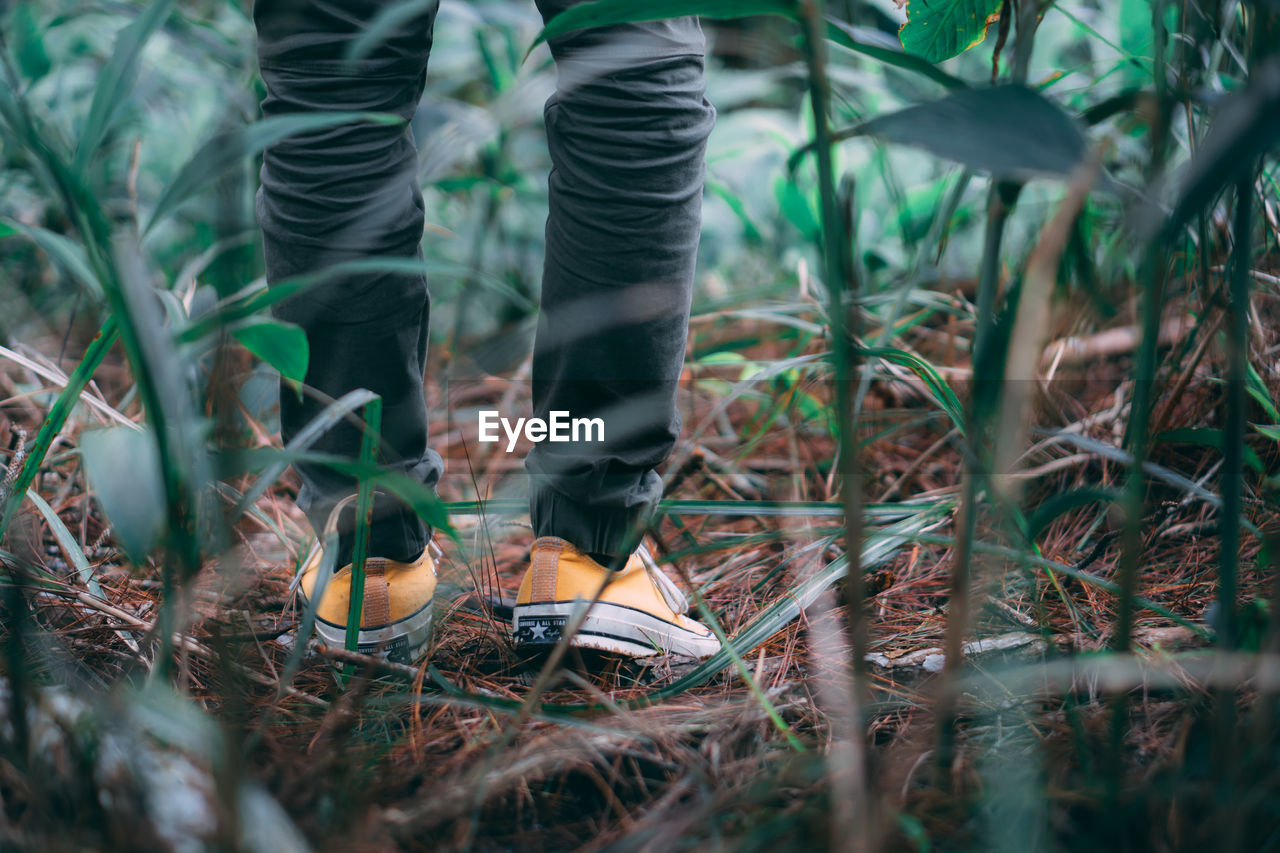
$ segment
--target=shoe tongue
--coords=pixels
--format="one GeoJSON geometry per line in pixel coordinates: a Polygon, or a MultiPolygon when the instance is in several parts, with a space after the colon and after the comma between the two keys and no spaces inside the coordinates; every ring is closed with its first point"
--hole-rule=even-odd
{"type": "Polygon", "coordinates": [[[679,588],[661,569],[645,547],[641,545],[636,552],[649,576],[667,604],[675,614],[680,615],[689,611],[690,604],[686,596],[679,588]]]}

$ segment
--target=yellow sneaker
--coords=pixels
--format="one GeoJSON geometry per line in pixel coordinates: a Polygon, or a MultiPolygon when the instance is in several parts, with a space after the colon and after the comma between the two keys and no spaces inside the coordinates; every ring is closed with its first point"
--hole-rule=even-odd
{"type": "MultiPolygon", "coordinates": [[[[435,567],[428,547],[416,561],[407,563],[371,557],[366,560],[363,605],[357,648],[360,653],[377,655],[393,662],[409,664],[419,657],[429,640],[432,616],[432,599],[437,582],[435,567]]],[[[316,612],[316,632],[325,646],[344,648],[351,593],[351,565],[347,566],[331,575],[323,586],[316,612]]],[[[322,549],[317,546],[311,552],[300,576],[299,590],[303,605],[314,597],[321,581],[322,549]]]]}
{"type": "Polygon", "coordinates": [[[687,599],[642,547],[632,554],[623,568],[610,576],[609,570],[568,542],[554,537],[541,537],[533,544],[531,564],[523,579],[513,611],[514,642],[518,650],[531,651],[556,644],[576,610],[590,602],[606,579],[607,584],[571,641],[571,645],[635,657],[669,653],[705,659],[720,649],[720,642],[706,626],[684,615],[689,608],[687,599]]]}

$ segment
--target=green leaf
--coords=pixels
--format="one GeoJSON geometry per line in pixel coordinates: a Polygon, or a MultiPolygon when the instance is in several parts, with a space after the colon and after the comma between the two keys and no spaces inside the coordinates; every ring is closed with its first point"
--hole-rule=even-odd
{"type": "Polygon", "coordinates": [[[133,563],[140,563],[159,540],[164,531],[167,512],[158,451],[154,435],[149,428],[142,431],[121,427],[85,431],[80,438],[80,451],[88,480],[98,502],[111,525],[113,535],[133,563]]]}
{"type": "Polygon", "coordinates": [[[1153,15],[1150,0],[1119,0],[1117,14],[1119,34],[1119,47],[1126,57],[1147,57],[1151,55],[1153,44],[1153,15]]]}
{"type": "Polygon", "coordinates": [[[892,37],[880,31],[853,26],[830,16],[827,20],[827,38],[836,44],[889,65],[920,74],[948,88],[968,88],[966,82],[938,68],[929,61],[905,52],[899,48],[881,43],[882,38],[892,41],[892,37]]]}
{"type": "Polygon", "coordinates": [[[941,99],[877,117],[838,133],[839,139],[868,134],[894,143],[914,146],[977,171],[1004,178],[1025,179],[1040,176],[1068,177],[1086,156],[1087,138],[1077,122],[1058,106],[1027,87],[1016,84],[989,88],[953,91],[941,99]]]}
{"type": "Polygon", "coordinates": [[[99,74],[89,114],[82,131],[75,158],[75,169],[81,173],[101,144],[111,126],[117,118],[120,106],[131,92],[136,81],[138,61],[145,44],[169,15],[176,0],[157,0],[146,7],[134,22],[123,29],[118,36],[112,54],[99,74]]]}
{"type": "Polygon", "coordinates": [[[930,62],[940,62],[955,56],[982,42],[990,25],[998,19],[1002,0],[910,0],[906,8],[907,20],[899,30],[899,39],[906,52],[930,62]]]}
{"type": "Polygon", "coordinates": [[[403,124],[403,119],[392,114],[364,112],[324,112],[293,114],[271,117],[239,129],[219,134],[199,149],[182,168],[162,193],[143,232],[148,233],[160,220],[202,188],[243,159],[256,155],[271,145],[292,135],[355,122],[366,122],[386,124],[403,124]]]}
{"type": "Polygon", "coordinates": [[[1274,421],[1280,421],[1280,412],[1272,398],[1266,384],[1252,363],[1248,363],[1247,367],[1246,390],[1274,421]]]}
{"type": "Polygon", "coordinates": [[[781,211],[786,220],[796,227],[806,240],[816,240],[821,233],[821,225],[812,204],[795,182],[780,176],[775,184],[775,194],[781,211]]]}
{"type": "Polygon", "coordinates": [[[81,546],[52,507],[34,490],[28,489],[26,496],[44,517],[51,533],[67,557],[75,571],[91,593],[101,598],[105,597],[102,588],[94,576],[93,570],[81,546]]]}
{"type": "Polygon", "coordinates": [[[706,183],[706,190],[723,200],[742,225],[744,241],[751,245],[759,245],[763,239],[760,231],[752,219],[742,198],[738,195],[727,185],[710,178],[706,183]]]}
{"type": "Polygon", "coordinates": [[[788,0],[651,0],[645,3],[638,3],[633,0],[597,0],[573,6],[553,18],[536,37],[533,47],[552,38],[580,29],[624,23],[651,21],[688,16],[702,16],[712,18],[727,19],[769,14],[797,20],[799,13],[798,5],[788,0]]]}
{"type": "Polygon", "coordinates": [[[1270,425],[1265,425],[1253,424],[1252,427],[1262,435],[1273,440],[1280,441],[1280,424],[1270,425]]]}
{"type": "Polygon", "coordinates": [[[13,53],[23,75],[32,81],[37,80],[49,72],[52,66],[44,46],[43,37],[39,23],[36,19],[34,11],[37,4],[31,3],[18,3],[13,11],[12,23],[13,37],[13,53]]]}
{"type": "Polygon", "coordinates": [[[235,338],[258,358],[275,368],[285,378],[299,382],[304,380],[309,359],[309,347],[305,332],[296,325],[272,319],[260,318],[235,328],[232,333],[235,338]]]}
{"type": "Polygon", "coordinates": [[[54,263],[100,300],[103,296],[103,291],[100,283],[90,268],[83,248],[64,236],[40,227],[31,226],[9,219],[0,219],[0,237],[15,235],[25,236],[45,252],[54,263]]]}
{"type": "Polygon", "coordinates": [[[1034,541],[1046,530],[1052,521],[1064,514],[1092,503],[1109,503],[1122,501],[1122,496],[1114,489],[1087,487],[1050,496],[1031,513],[1027,520],[1027,537],[1034,541]]]}
{"type": "Polygon", "coordinates": [[[951,420],[963,436],[965,432],[965,421],[963,409],[957,397],[936,369],[927,360],[901,349],[886,347],[864,348],[861,353],[868,357],[877,357],[909,369],[923,381],[930,395],[951,420]]]}

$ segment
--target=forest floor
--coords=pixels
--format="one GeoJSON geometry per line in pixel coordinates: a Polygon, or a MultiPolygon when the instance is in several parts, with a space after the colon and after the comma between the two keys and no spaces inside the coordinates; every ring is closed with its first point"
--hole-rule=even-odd
{"type": "MultiPolygon", "coordinates": [[[[540,663],[514,654],[504,605],[520,581],[532,539],[526,516],[455,506],[457,542],[442,534],[437,628],[427,660],[412,669],[352,658],[354,675],[342,689],[330,656],[312,650],[290,683],[282,685],[298,616],[290,584],[308,537],[289,473],[237,525],[238,546],[204,569],[192,594],[176,681],[230,736],[237,770],[269,792],[313,845],[327,850],[542,849],[808,848],[832,846],[848,817],[823,758],[848,749],[848,660],[838,583],[714,675],[672,657],[635,662],[573,656],[536,707],[521,705],[538,680],[540,663]]],[[[1029,669],[1043,661],[1071,667],[1112,642],[1118,602],[1103,585],[1117,576],[1122,520],[1093,502],[1059,514],[1038,535],[1039,556],[1070,574],[1012,559],[1018,543],[1010,526],[983,516],[978,537],[996,548],[976,556],[958,749],[950,786],[937,785],[933,767],[935,705],[949,601],[961,459],[952,429],[910,373],[881,373],[864,398],[864,490],[870,535],[903,521],[919,523],[869,567],[868,737],[878,834],[889,848],[984,847],[1000,817],[973,807],[980,794],[1013,790],[1034,766],[1064,840],[1102,812],[1106,797],[1096,784],[1116,692],[1096,671],[1029,669]]],[[[843,554],[825,382],[811,370],[779,372],[742,394],[743,362],[692,367],[680,394],[685,434],[667,468],[669,499],[715,503],[677,506],[651,532],[658,555],[696,583],[726,634],[735,636],[843,554]],[[832,506],[770,513],[760,502],[818,501],[832,506]]],[[[1139,790],[1182,761],[1187,727],[1199,726],[1213,676],[1176,654],[1205,646],[1206,609],[1216,595],[1218,546],[1214,507],[1196,494],[1153,476],[1149,487],[1139,593],[1192,626],[1140,608],[1134,638],[1143,669],[1127,687],[1126,790],[1139,790]]],[[[89,595],[50,526],[32,510],[15,536],[29,560],[62,579],[63,588],[30,599],[46,651],[33,655],[37,682],[110,685],[153,664],[136,642],[153,620],[162,586],[155,562],[131,569],[114,546],[73,452],[79,431],[100,417],[91,411],[61,437],[38,487],[90,561],[103,596],[89,595]]],[[[1122,310],[1104,341],[1095,329],[1058,328],[1087,342],[1078,353],[1047,349],[1055,374],[1036,395],[1036,423],[1114,447],[1122,445],[1132,318],[1122,310]]],[[[433,444],[448,460],[440,497],[453,503],[505,497],[524,457],[468,442],[463,413],[484,405],[526,411],[527,382],[491,380],[430,387],[433,406],[433,444]]],[[[9,768],[0,785],[15,838],[26,849],[124,848],[82,783],[45,802],[9,768]]],[[[1037,438],[1015,481],[1022,507],[1034,508],[1075,489],[1119,486],[1127,467],[1085,446],[1037,438]]],[[[1180,356],[1157,397],[1153,433],[1218,424],[1220,396],[1211,335],[1203,348],[1180,356]]],[[[768,337],[748,321],[710,317],[694,318],[694,352],[735,351],[749,363],[769,365],[820,353],[820,342],[768,337]]],[[[963,400],[969,383],[964,324],[928,319],[905,334],[903,344],[931,360],[963,400]]],[[[48,381],[9,361],[0,365],[0,437],[38,428],[48,381]]],[[[1174,436],[1155,445],[1152,462],[1210,490],[1222,455],[1174,436]]],[[[1195,837],[1194,812],[1154,794],[1137,807],[1183,839],[1195,837]]],[[[1272,598],[1253,536],[1242,544],[1241,601],[1272,598]]],[[[1274,359],[1280,339],[1280,301],[1271,295],[1256,329],[1256,349],[1274,359]]],[[[94,390],[109,407],[119,405],[129,387],[119,361],[105,366],[94,390]]],[[[1266,470],[1277,468],[1276,441],[1253,446],[1266,470]]],[[[1256,502],[1245,511],[1265,532],[1277,525],[1256,502]]],[[[269,442],[269,430],[250,418],[247,440],[269,442]]],[[[119,414],[137,421],[137,404],[123,404],[119,414]]]]}

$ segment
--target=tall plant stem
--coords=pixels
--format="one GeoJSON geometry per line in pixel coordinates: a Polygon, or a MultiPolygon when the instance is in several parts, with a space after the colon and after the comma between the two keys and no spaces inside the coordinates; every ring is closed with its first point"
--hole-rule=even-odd
{"type": "Polygon", "coordinates": [[[1243,458],[1247,389],[1248,335],[1254,171],[1251,167],[1237,182],[1230,287],[1230,302],[1226,316],[1227,368],[1225,401],[1221,490],[1222,506],[1219,521],[1220,548],[1217,627],[1218,645],[1232,651],[1238,642],[1236,622],[1240,534],[1240,517],[1242,509],[1243,458]]]}
{"type": "Polygon", "coordinates": [[[989,413],[980,390],[980,369],[987,359],[994,329],[994,311],[1000,276],[1002,247],[1008,219],[1020,191],[1020,184],[999,181],[989,191],[982,265],[978,285],[973,355],[973,383],[966,413],[966,433],[969,439],[964,451],[961,498],[957,521],[958,530],[950,582],[948,614],[944,638],[944,668],[936,713],[937,736],[935,757],[941,783],[949,775],[954,757],[954,734],[959,668],[962,661],[962,647],[969,619],[971,565],[977,525],[979,495],[985,482],[985,431],[989,413]]]}
{"type": "MultiPolygon", "coordinates": [[[[1148,431],[1157,359],[1157,350],[1167,268],[1160,242],[1157,238],[1147,248],[1140,271],[1144,283],[1142,338],[1135,365],[1135,383],[1126,430],[1126,442],[1132,459],[1125,486],[1125,525],[1122,538],[1122,553],[1118,576],[1119,585],[1118,620],[1112,646],[1116,651],[1129,651],[1131,643],[1133,610],[1132,599],[1136,586],[1137,567],[1140,561],[1142,516],[1145,496],[1143,466],[1146,460],[1148,431]]],[[[1154,80],[1157,112],[1151,132],[1152,155],[1146,170],[1148,179],[1153,179],[1162,170],[1167,154],[1167,140],[1171,118],[1165,67],[1165,51],[1162,21],[1166,0],[1155,0],[1153,7],[1153,26],[1155,34],[1154,80]]]]}
{"type": "MultiPolygon", "coordinates": [[[[1118,594],[1116,627],[1112,639],[1112,650],[1124,653],[1131,649],[1135,594],[1143,547],[1143,523],[1146,483],[1144,470],[1149,446],[1148,434],[1153,399],[1160,325],[1168,269],[1161,242],[1157,237],[1146,248],[1139,274],[1144,285],[1142,338],[1135,362],[1134,386],[1126,430],[1126,442],[1132,461],[1126,476],[1124,491],[1124,524],[1121,540],[1121,556],[1117,574],[1118,594]]],[[[1162,23],[1167,0],[1154,0],[1152,16],[1155,50],[1153,70],[1157,112],[1151,128],[1152,154],[1146,169],[1148,180],[1153,180],[1163,168],[1167,155],[1167,140],[1171,119],[1166,72],[1165,36],[1162,23]]],[[[1107,799],[1112,805],[1112,833],[1117,836],[1123,829],[1121,786],[1123,773],[1123,742],[1128,720],[1128,700],[1121,691],[1111,701],[1111,728],[1107,772],[1107,799]]]]}
{"type": "MultiPolygon", "coordinates": [[[[972,562],[979,510],[979,497],[986,483],[986,471],[989,456],[985,433],[992,409],[998,408],[998,397],[984,393],[982,371],[990,365],[997,295],[999,290],[1003,243],[1007,222],[1021,191],[1021,183],[997,180],[988,193],[986,228],[975,310],[975,328],[971,358],[973,380],[966,412],[967,442],[963,449],[961,498],[957,520],[957,538],[950,581],[948,613],[944,637],[944,665],[936,706],[935,766],[940,786],[946,786],[953,764],[958,687],[964,638],[967,632],[971,607],[972,562]]],[[[1025,83],[1039,19],[1039,2],[1025,2],[1018,16],[1012,75],[1014,82],[1025,83]]]]}
{"type": "MultiPolygon", "coordinates": [[[[1232,260],[1229,285],[1230,298],[1226,316],[1227,370],[1224,401],[1223,460],[1221,483],[1222,503],[1219,518],[1219,575],[1216,634],[1219,648],[1230,653],[1239,644],[1238,607],[1238,581],[1243,479],[1243,457],[1246,422],[1248,350],[1248,320],[1252,257],[1252,222],[1256,166],[1252,163],[1236,182],[1236,205],[1232,233],[1232,260]]],[[[1247,756],[1241,754],[1235,734],[1237,689],[1217,686],[1213,693],[1213,768],[1217,830],[1216,834],[1226,850],[1240,848],[1240,827],[1234,803],[1243,784],[1241,768],[1249,763],[1247,756]]]]}
{"type": "MultiPolygon", "coordinates": [[[[363,615],[364,593],[370,530],[374,499],[374,486],[367,478],[362,477],[358,482],[355,515],[355,524],[351,570],[351,588],[344,644],[346,651],[358,651],[358,637],[363,615]]],[[[377,457],[382,417],[382,398],[375,398],[365,405],[364,412],[365,425],[362,436],[359,460],[364,465],[373,465],[377,457]]],[[[344,666],[344,688],[346,676],[354,669],[350,666],[344,666]]]]}
{"type": "Polygon", "coordinates": [[[863,715],[866,704],[866,677],[867,631],[865,607],[866,592],[861,563],[862,517],[862,484],[853,419],[854,379],[858,371],[858,355],[853,343],[858,333],[857,301],[858,283],[852,254],[853,188],[847,185],[842,206],[832,155],[834,141],[829,120],[830,86],[826,66],[825,20],[821,0],[802,0],[800,7],[811,109],[814,123],[815,149],[821,204],[824,278],[829,296],[829,319],[832,343],[831,356],[835,387],[837,436],[842,499],[844,507],[844,537],[848,566],[843,589],[852,648],[851,706],[847,716],[847,754],[852,767],[835,769],[835,778],[842,779],[846,790],[833,792],[853,799],[847,812],[854,835],[840,840],[856,849],[869,847],[876,831],[871,822],[863,715]]]}

